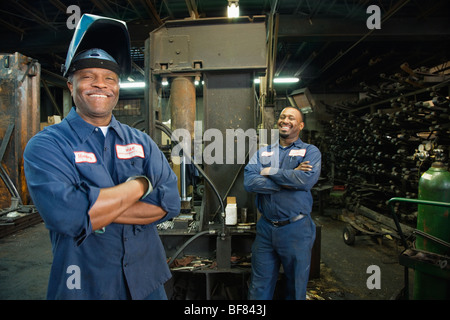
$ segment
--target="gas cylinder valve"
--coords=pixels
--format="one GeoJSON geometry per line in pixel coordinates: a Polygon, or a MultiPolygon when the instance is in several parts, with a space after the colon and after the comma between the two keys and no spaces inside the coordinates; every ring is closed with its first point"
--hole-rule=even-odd
{"type": "Polygon", "coordinates": [[[443,149],[442,146],[439,146],[439,147],[433,150],[434,156],[434,160],[439,162],[443,162],[445,159],[445,154],[443,149]]]}
{"type": "Polygon", "coordinates": [[[414,154],[413,158],[417,158],[418,160],[423,162],[424,161],[430,157],[430,153],[427,151],[431,150],[431,149],[428,144],[420,144],[416,150],[416,151],[414,154]]]}

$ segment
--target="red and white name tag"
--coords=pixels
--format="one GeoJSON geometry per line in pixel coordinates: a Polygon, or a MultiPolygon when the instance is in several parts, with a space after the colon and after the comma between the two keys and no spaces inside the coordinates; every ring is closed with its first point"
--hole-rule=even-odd
{"type": "Polygon", "coordinates": [[[97,161],[95,154],[90,152],[79,151],[75,151],[74,153],[75,157],[75,162],[78,163],[85,163],[83,162],[92,163],[96,163],[97,161]]]}
{"type": "Polygon", "coordinates": [[[290,151],[289,156],[297,156],[304,157],[306,152],[306,149],[294,149],[290,151]]]}
{"type": "Polygon", "coordinates": [[[138,157],[145,158],[143,146],[139,144],[129,144],[127,145],[116,145],[116,153],[118,158],[121,159],[130,159],[134,157],[138,157]]]}
{"type": "Polygon", "coordinates": [[[265,151],[261,153],[261,156],[272,156],[274,152],[273,151],[269,152],[270,151],[265,151]]]}

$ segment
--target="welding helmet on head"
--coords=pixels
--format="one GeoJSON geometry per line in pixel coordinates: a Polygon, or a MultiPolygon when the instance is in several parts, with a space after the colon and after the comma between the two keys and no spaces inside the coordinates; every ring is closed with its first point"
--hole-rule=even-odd
{"type": "Polygon", "coordinates": [[[118,68],[115,69],[120,76],[125,77],[131,72],[130,38],[126,24],[122,21],[110,18],[88,14],[84,14],[81,18],[77,26],[69,47],[65,63],[62,67],[63,76],[67,76],[81,67],[87,65],[93,65],[100,67],[107,65],[109,69],[113,68],[112,63],[116,63],[118,68]],[[104,64],[95,65],[100,60],[104,60],[104,64]],[[90,62],[82,62],[82,60],[87,60],[91,58],[90,62]]]}
{"type": "Polygon", "coordinates": [[[116,74],[120,74],[120,69],[119,65],[114,58],[105,51],[98,48],[94,48],[83,51],[75,56],[72,60],[68,73],[69,74],[81,69],[90,68],[102,68],[110,70],[116,73],[116,74]]]}

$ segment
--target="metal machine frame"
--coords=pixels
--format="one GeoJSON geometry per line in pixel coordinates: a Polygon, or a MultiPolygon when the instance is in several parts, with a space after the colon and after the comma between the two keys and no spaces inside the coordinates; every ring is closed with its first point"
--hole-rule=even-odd
{"type": "MultiPolygon", "coordinates": [[[[243,17],[231,20],[224,18],[170,21],[151,32],[145,48],[146,58],[145,72],[148,88],[145,94],[145,105],[149,106],[146,122],[147,131],[154,140],[160,142],[163,131],[170,137],[173,130],[181,128],[188,129],[194,138],[193,119],[202,124],[202,133],[211,128],[219,130],[225,138],[227,129],[240,129],[244,130],[257,128],[259,121],[259,109],[254,78],[265,73],[267,68],[266,27],[265,16],[251,18],[243,17]],[[163,111],[161,105],[162,79],[172,84],[169,98],[172,117],[171,129],[161,123],[163,111]],[[174,82],[183,79],[187,83],[180,91],[172,86],[174,82]],[[202,80],[202,89],[193,88],[193,80],[202,80]],[[190,95],[195,95],[195,99],[190,99],[190,95]]],[[[202,163],[194,165],[206,180],[205,191],[195,219],[198,223],[195,228],[177,227],[159,232],[171,264],[178,257],[187,255],[208,256],[217,262],[216,268],[198,268],[192,271],[206,275],[206,299],[211,297],[212,284],[216,280],[211,276],[235,273],[245,276],[249,274],[250,268],[236,268],[231,265],[232,254],[250,254],[255,231],[250,228],[240,229],[236,226],[225,226],[224,205],[227,196],[236,197],[238,208],[247,208],[249,222],[256,222],[257,214],[253,197],[243,189],[243,164],[236,161],[237,155],[235,151],[233,164],[220,163],[206,164],[202,163]]],[[[183,202],[188,201],[193,208],[192,200],[186,196],[185,169],[183,160],[180,170],[182,208],[189,209],[183,202]]],[[[213,142],[209,141],[197,147],[204,148],[213,142]]],[[[224,150],[224,155],[228,152],[233,150],[224,150]]]]}

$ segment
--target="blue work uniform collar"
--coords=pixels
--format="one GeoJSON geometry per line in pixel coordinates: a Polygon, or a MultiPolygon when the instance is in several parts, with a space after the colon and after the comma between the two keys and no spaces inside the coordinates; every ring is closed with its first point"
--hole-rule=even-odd
{"type": "Polygon", "coordinates": [[[298,147],[298,148],[302,147],[304,143],[303,142],[299,137],[298,139],[291,144],[285,147],[281,146],[282,145],[278,142],[280,141],[275,142],[272,146],[272,148],[274,148],[278,146],[280,148],[287,149],[293,146],[298,147]]]}
{"type": "MultiPolygon", "coordinates": [[[[88,123],[80,117],[76,111],[74,106],[67,116],[66,119],[72,128],[77,134],[83,144],[87,140],[94,130],[95,130],[96,126],[88,123]]],[[[109,127],[115,130],[119,137],[123,140],[124,136],[122,129],[113,114],[111,120],[109,127]]]]}

